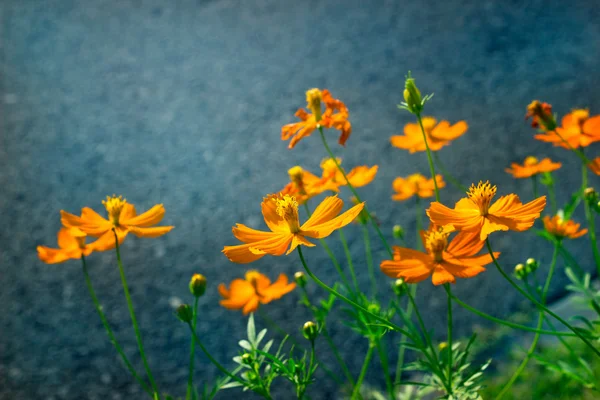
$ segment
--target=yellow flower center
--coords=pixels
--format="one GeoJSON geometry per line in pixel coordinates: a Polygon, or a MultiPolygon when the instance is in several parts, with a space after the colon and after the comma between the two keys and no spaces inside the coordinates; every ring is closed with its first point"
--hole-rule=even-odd
{"type": "Polygon", "coordinates": [[[299,185],[302,183],[303,173],[304,172],[301,166],[294,166],[288,170],[288,173],[291,181],[299,185]]]}
{"type": "Polygon", "coordinates": [[[539,161],[536,157],[532,156],[529,156],[525,158],[524,163],[525,166],[533,166],[539,163],[539,161]]]}
{"type": "Polygon", "coordinates": [[[484,184],[481,180],[477,186],[472,184],[467,194],[470,199],[477,205],[480,211],[480,215],[483,216],[487,215],[490,203],[493,197],[495,196],[497,188],[495,185],[493,187],[487,180],[484,184]]]}
{"type": "Polygon", "coordinates": [[[282,197],[273,199],[276,203],[276,213],[287,222],[291,233],[296,233],[300,230],[298,214],[298,203],[295,197],[289,195],[285,195],[282,197]]]}
{"type": "Polygon", "coordinates": [[[322,113],[321,110],[322,93],[318,88],[314,88],[307,91],[306,94],[307,107],[312,113],[314,115],[317,122],[320,121],[322,113]]]}
{"type": "Polygon", "coordinates": [[[448,242],[447,241],[449,233],[445,233],[441,230],[430,230],[424,233],[425,241],[425,247],[428,253],[433,256],[434,260],[437,262],[443,261],[443,252],[447,246],[448,242]]]}
{"type": "Polygon", "coordinates": [[[423,175],[416,173],[418,174],[413,174],[407,177],[407,181],[411,183],[414,187],[414,190],[417,194],[419,191],[419,186],[420,184],[424,179],[423,175]]]}
{"type": "Polygon", "coordinates": [[[589,110],[583,109],[577,109],[572,111],[572,117],[575,122],[580,126],[582,126],[585,121],[589,118],[589,110]]]}
{"type": "Polygon", "coordinates": [[[120,214],[124,206],[128,202],[121,196],[117,196],[113,194],[113,197],[107,196],[106,200],[103,200],[102,203],[105,207],[107,211],[109,219],[115,227],[119,225],[119,220],[120,214]]]}

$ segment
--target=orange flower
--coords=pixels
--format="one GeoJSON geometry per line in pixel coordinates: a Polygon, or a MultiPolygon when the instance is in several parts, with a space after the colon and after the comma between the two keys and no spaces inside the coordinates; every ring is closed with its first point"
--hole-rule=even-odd
{"type": "MultiPolygon", "coordinates": [[[[134,206],[121,197],[113,195],[102,202],[106,209],[108,216],[108,220],[104,218],[90,208],[86,207],[82,209],[81,218],[61,210],[61,222],[66,227],[75,227],[89,235],[95,237],[100,237],[99,242],[103,244],[115,246],[113,228],[119,239],[119,244],[123,241],[128,233],[132,233],[139,237],[157,237],[165,234],[172,230],[174,226],[151,227],[160,222],[164,216],[165,210],[163,204],[158,204],[138,216],[134,206]]],[[[109,248],[97,249],[100,250],[106,250],[109,248]]]]}
{"type": "Polygon", "coordinates": [[[282,140],[287,140],[291,138],[288,148],[293,148],[296,144],[300,140],[311,135],[313,131],[321,126],[327,128],[333,128],[340,131],[341,135],[338,141],[340,145],[344,145],[351,133],[351,125],[348,119],[349,114],[347,108],[344,103],[339,100],[333,98],[328,90],[322,90],[316,89],[311,89],[306,92],[307,106],[310,113],[303,109],[299,109],[295,114],[301,121],[299,122],[288,124],[282,127],[282,140]],[[322,113],[321,103],[325,103],[325,111],[322,113]]]}
{"type": "MultiPolygon", "coordinates": [[[[378,166],[376,165],[372,167],[364,166],[359,166],[354,168],[348,172],[344,171],[348,180],[353,187],[362,187],[372,182],[377,174],[378,166]]],[[[337,167],[335,162],[332,158],[327,158],[322,161],[320,165],[322,169],[322,180],[330,182],[338,186],[339,187],[347,185],[347,182],[343,175],[337,167]]],[[[336,158],[337,163],[341,165],[342,161],[341,158],[336,158]]]]}
{"type": "Polygon", "coordinates": [[[535,219],[539,217],[546,204],[546,196],[542,196],[526,204],[522,204],[518,196],[514,194],[500,197],[494,204],[490,206],[491,200],[495,196],[497,188],[487,181],[483,184],[481,180],[477,186],[473,184],[467,193],[468,197],[460,199],[453,210],[438,202],[432,202],[427,214],[433,224],[442,226],[451,225],[452,229],[461,231],[478,232],[481,240],[485,240],[490,233],[501,230],[525,231],[533,226],[535,219]]]}
{"type": "Polygon", "coordinates": [[[296,166],[288,170],[288,172],[291,182],[286,185],[280,193],[286,195],[294,196],[300,205],[304,204],[307,200],[328,190],[334,191],[338,191],[338,185],[329,179],[324,178],[320,178],[299,166],[296,166]]]}
{"type": "MultiPolygon", "coordinates": [[[[448,121],[440,121],[439,125],[434,117],[423,117],[422,121],[427,140],[428,145],[431,151],[435,151],[439,150],[444,146],[449,145],[451,141],[463,135],[469,127],[465,121],[461,121],[451,126],[448,121]]],[[[426,151],[425,141],[419,125],[414,123],[407,123],[404,128],[404,136],[397,135],[391,137],[391,144],[395,147],[407,150],[411,153],[422,151],[426,151]]]]}
{"type": "MultiPolygon", "coordinates": [[[[430,276],[434,285],[440,285],[446,283],[456,283],[455,277],[466,278],[473,277],[486,270],[483,266],[493,261],[489,254],[475,256],[483,247],[485,241],[479,240],[478,232],[459,232],[448,245],[448,233],[433,224],[428,231],[421,231],[421,236],[426,252],[422,252],[411,249],[394,246],[394,260],[384,260],[380,266],[382,272],[393,278],[402,278],[409,283],[414,283],[422,281],[430,276]]],[[[494,257],[498,257],[500,253],[494,253],[494,257]]]]}
{"type": "Polygon", "coordinates": [[[594,173],[597,175],[600,175],[600,157],[597,157],[589,163],[588,164],[589,169],[594,173]]]}
{"type": "Polygon", "coordinates": [[[569,149],[569,145],[574,148],[585,147],[589,146],[592,142],[600,141],[600,115],[589,118],[589,110],[578,109],[562,117],[562,126],[556,128],[556,131],[548,131],[535,135],[535,138],[541,141],[553,143],[554,145],[569,149]],[[565,141],[569,144],[568,146],[565,141]]]}
{"type": "Polygon", "coordinates": [[[540,173],[549,172],[559,169],[562,165],[562,164],[558,162],[555,163],[550,160],[550,158],[545,158],[540,161],[535,157],[531,156],[526,157],[522,166],[517,163],[511,163],[511,168],[504,169],[506,172],[513,175],[514,178],[527,178],[540,173]]]}
{"type": "Polygon", "coordinates": [[[558,239],[568,238],[573,239],[578,238],[586,234],[588,231],[587,229],[579,230],[580,224],[576,223],[571,220],[564,220],[561,215],[556,215],[551,218],[548,215],[543,218],[544,227],[546,231],[554,236],[558,239]]]}
{"type": "Polygon", "coordinates": [[[552,106],[548,103],[543,103],[537,100],[535,100],[527,106],[527,112],[524,119],[532,118],[531,126],[534,128],[540,128],[544,130],[553,130],[556,124],[554,117],[552,113],[552,106]]]}
{"type": "MultiPolygon", "coordinates": [[[[77,228],[68,228],[62,227],[58,233],[58,249],[41,246],[37,246],[38,255],[41,261],[50,264],[60,263],[72,259],[79,259],[83,256],[87,256],[95,251],[104,249],[111,244],[103,242],[104,239],[100,239],[90,244],[86,244],[86,234],[77,228]]],[[[114,238],[112,241],[114,248],[114,238]]]]}
{"type": "Polygon", "coordinates": [[[264,198],[261,205],[263,217],[270,231],[261,231],[253,229],[239,223],[231,229],[235,237],[245,244],[224,247],[223,252],[232,262],[241,263],[249,263],[259,259],[267,254],[278,256],[291,253],[299,244],[311,247],[315,246],[306,237],[318,239],[329,236],[332,232],[352,222],[363,209],[364,203],[358,204],[340,215],[339,214],[343,206],[343,201],[335,196],[325,198],[305,223],[300,226],[298,215],[298,203],[292,195],[272,194],[264,198]]]}
{"type": "MultiPolygon", "coordinates": [[[[435,190],[434,182],[432,178],[428,178],[418,173],[416,174],[412,174],[405,178],[399,177],[393,181],[393,189],[397,194],[392,195],[392,199],[398,201],[404,201],[415,195],[419,196],[421,198],[425,198],[434,196],[435,190]]],[[[445,183],[441,175],[436,175],[436,182],[439,189],[445,187],[445,183]]]]}
{"type": "Polygon", "coordinates": [[[244,316],[258,309],[259,304],[266,304],[281,297],[290,292],[296,287],[296,283],[288,283],[288,278],[282,273],[275,283],[271,283],[270,279],[257,271],[250,270],[245,275],[245,279],[236,279],[232,281],[229,290],[222,282],[218,288],[219,292],[224,299],[220,301],[221,305],[228,309],[242,309],[244,316]]]}

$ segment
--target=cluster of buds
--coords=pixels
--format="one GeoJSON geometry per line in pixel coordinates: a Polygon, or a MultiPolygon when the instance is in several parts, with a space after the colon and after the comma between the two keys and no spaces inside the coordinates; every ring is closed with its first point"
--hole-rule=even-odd
{"type": "Polygon", "coordinates": [[[584,198],[588,205],[597,212],[600,213],[600,198],[598,194],[593,187],[589,187],[584,190],[584,198]]]}
{"type": "Polygon", "coordinates": [[[516,278],[520,280],[525,279],[529,275],[536,271],[539,267],[539,263],[533,258],[528,258],[525,264],[520,263],[515,266],[514,273],[516,278]]]}
{"type": "Polygon", "coordinates": [[[552,131],[556,129],[557,125],[554,115],[552,113],[552,106],[547,103],[543,103],[537,100],[535,100],[527,106],[527,112],[524,119],[532,118],[531,126],[534,128],[540,128],[546,131],[552,131]]]}

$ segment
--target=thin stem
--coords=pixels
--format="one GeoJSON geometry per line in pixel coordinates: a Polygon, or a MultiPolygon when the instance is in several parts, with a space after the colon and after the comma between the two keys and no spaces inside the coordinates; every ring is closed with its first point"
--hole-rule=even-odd
{"type": "Polygon", "coordinates": [[[154,393],[154,397],[158,399],[158,389],[151,372],[145,353],[140,331],[135,314],[123,266],[121,259],[119,241],[115,229],[112,230],[115,238],[116,252],[118,266],[123,288],[130,316],[136,337],[137,343],[144,366],[154,393]]]}
{"type": "Polygon", "coordinates": [[[373,354],[374,346],[370,343],[358,378],[353,390],[351,397],[352,400],[357,399],[359,396],[361,386],[365,376],[368,369],[369,363],[373,354]]]}
{"type": "Polygon", "coordinates": [[[600,351],[593,346],[591,342],[587,339],[577,330],[571,325],[562,318],[555,313],[539,302],[516,284],[510,277],[506,274],[498,263],[494,255],[488,238],[486,238],[486,245],[489,253],[496,267],[502,276],[518,291],[535,305],[539,308],[547,313],[556,319],[578,336],[585,344],[593,350],[596,355],[600,357],[600,351]]]}
{"type": "MultiPolygon", "coordinates": [[[[500,400],[510,389],[516,381],[527,365],[529,360],[533,355],[540,337],[540,332],[536,333],[526,356],[508,382],[502,390],[496,397],[496,400],[500,400]]],[[[546,298],[555,269],[560,243],[555,243],[550,269],[541,294],[541,303],[546,304],[546,298]]],[[[541,329],[545,315],[544,311],[540,311],[537,326],[537,330],[541,329]]]]}
{"type": "MultiPolygon", "coordinates": [[[[452,308],[452,295],[451,288],[450,284],[445,284],[447,293],[448,322],[448,326],[447,330],[448,334],[448,348],[447,346],[448,360],[447,370],[448,378],[448,386],[452,389],[452,366],[453,340],[453,331],[452,308]]],[[[447,394],[452,394],[451,392],[447,394]]]]}
{"type": "Polygon", "coordinates": [[[352,256],[350,251],[344,234],[342,229],[340,227],[339,232],[340,240],[342,244],[347,260],[350,272],[351,277],[354,285],[355,293],[359,293],[360,291],[352,259],[352,256]]]}
{"type": "Polygon", "coordinates": [[[485,319],[487,319],[498,324],[525,331],[544,334],[545,335],[553,336],[572,337],[576,337],[577,335],[573,333],[569,332],[558,332],[547,330],[539,330],[534,328],[519,324],[509,321],[494,317],[479,310],[469,305],[456,297],[457,296],[452,295],[452,299],[458,304],[462,307],[475,314],[485,319]]]}
{"type": "MultiPolygon", "coordinates": [[[[588,237],[590,238],[594,259],[599,276],[600,274],[600,252],[598,247],[598,243],[596,238],[595,225],[595,215],[590,208],[589,202],[583,197],[584,207],[585,213],[588,224],[588,237]]],[[[586,165],[582,165],[582,196],[586,196],[583,194],[588,184],[587,173],[587,169],[586,165]]]]}
{"type": "Polygon", "coordinates": [[[435,162],[442,174],[444,178],[454,185],[457,188],[465,192],[468,191],[468,188],[460,183],[454,176],[450,174],[446,168],[445,168],[440,159],[436,151],[433,155],[435,162]]]}
{"type": "Polygon", "coordinates": [[[415,207],[416,219],[416,249],[423,250],[423,245],[421,237],[421,232],[423,229],[423,210],[421,206],[421,202],[419,197],[417,194],[416,199],[415,207]]]}
{"type": "MultiPolygon", "coordinates": [[[[336,166],[343,176],[348,186],[352,193],[356,198],[358,202],[362,202],[362,201],[358,193],[350,182],[345,172],[341,167],[335,156],[331,150],[324,135],[323,128],[319,125],[319,133],[325,148],[328,154],[336,166]]],[[[381,240],[390,256],[393,257],[393,253],[388,243],[380,229],[376,220],[372,216],[368,209],[365,203],[364,209],[366,214],[370,219],[373,226],[377,232],[381,240]]]]}
{"type": "MultiPolygon", "coordinates": [[[[186,396],[186,400],[192,399],[192,394],[194,389],[193,386],[193,376],[195,356],[195,341],[192,337],[190,347],[190,358],[189,365],[188,382],[186,396]]],[[[193,312],[192,329],[194,333],[196,332],[197,320],[197,313],[199,297],[195,297],[194,305],[193,308],[193,312]]]]}
{"type": "Polygon", "coordinates": [[[127,368],[136,380],[148,394],[152,395],[152,392],[145,382],[141,379],[126,356],[122,348],[118,343],[102,309],[102,307],[95,293],[87,268],[86,260],[84,256],[81,257],[82,263],[82,267],[85,279],[85,282],[97,312],[102,322],[111,343],[113,345],[125,364],[127,368]]]}
{"type": "Polygon", "coordinates": [[[556,214],[558,210],[557,204],[555,191],[554,188],[554,184],[552,184],[548,186],[548,193],[550,200],[553,214],[556,214]]]}
{"type": "Polygon", "coordinates": [[[365,246],[365,250],[367,265],[371,282],[372,290],[372,294],[375,299],[377,292],[377,286],[374,266],[373,262],[372,253],[369,234],[368,228],[364,225],[362,225],[365,246]]]}
{"type": "Polygon", "coordinates": [[[435,169],[427,139],[425,131],[422,123],[422,119],[420,113],[416,113],[416,115],[423,137],[425,143],[427,156],[430,169],[433,182],[434,182],[435,193],[436,201],[439,202],[440,200],[439,195],[439,191],[436,178],[435,169]]]}
{"type": "Polygon", "coordinates": [[[567,147],[577,155],[583,163],[584,167],[585,166],[591,162],[583,153],[575,148],[567,141],[555,130],[551,131],[556,134],[567,147]]]}
{"type": "MultiPolygon", "coordinates": [[[[334,266],[341,278],[343,283],[348,290],[350,290],[350,284],[337,259],[333,253],[330,249],[325,240],[321,238],[319,241],[332,261],[334,266]]],[[[311,215],[311,212],[307,204],[308,203],[304,203],[304,207],[309,219],[311,215]]]]}
{"type": "Polygon", "coordinates": [[[349,299],[324,283],[317,277],[313,273],[308,266],[304,258],[302,251],[301,246],[297,246],[298,253],[304,268],[308,275],[322,288],[333,295],[350,305],[373,318],[383,323],[388,329],[390,328],[406,334],[407,332],[401,327],[376,314],[372,313],[365,308],[353,301],[349,299]]]}
{"type": "MultiPolygon", "coordinates": [[[[401,383],[402,369],[404,362],[404,358],[406,347],[403,345],[405,338],[403,334],[401,337],[401,343],[399,347],[398,354],[398,362],[397,360],[395,379],[394,381],[395,385],[399,385],[401,383]]],[[[412,316],[413,308],[413,303],[409,301],[406,310],[406,315],[409,320],[412,316]]],[[[418,286],[415,284],[412,285],[410,285],[408,290],[411,292],[411,296],[415,298],[418,286]]]]}
{"type": "Polygon", "coordinates": [[[533,194],[534,198],[537,198],[538,196],[538,182],[537,175],[535,174],[531,176],[533,189],[533,194]]]}
{"type": "Polygon", "coordinates": [[[394,386],[389,372],[389,368],[388,361],[384,344],[381,340],[381,337],[376,340],[375,344],[378,352],[382,367],[386,385],[390,399],[394,399],[394,386]]]}
{"type": "Polygon", "coordinates": [[[308,383],[307,383],[312,373],[312,371],[315,359],[315,351],[314,340],[311,340],[311,351],[310,355],[309,366],[307,374],[307,380],[306,378],[302,385],[302,389],[298,391],[298,399],[300,400],[304,398],[304,394],[306,391],[308,383]]]}

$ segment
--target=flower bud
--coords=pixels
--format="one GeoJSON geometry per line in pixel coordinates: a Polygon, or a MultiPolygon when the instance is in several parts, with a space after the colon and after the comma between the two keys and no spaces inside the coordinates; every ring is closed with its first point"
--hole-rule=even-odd
{"type": "Polygon", "coordinates": [[[405,279],[399,278],[394,282],[393,287],[394,293],[399,297],[403,296],[406,292],[407,290],[407,286],[404,280],[405,279]]]}
{"type": "Polygon", "coordinates": [[[526,275],[525,266],[521,263],[520,263],[516,265],[514,269],[514,273],[517,278],[517,279],[522,280],[526,275]]]}
{"type": "Polygon", "coordinates": [[[321,106],[322,97],[322,93],[318,88],[314,88],[307,91],[306,94],[307,107],[313,114],[317,123],[321,120],[322,113],[321,106]]]}
{"type": "Polygon", "coordinates": [[[598,199],[598,195],[594,188],[593,187],[589,187],[584,190],[584,196],[585,200],[592,204],[596,202],[598,199]]]}
{"type": "Polygon", "coordinates": [[[420,91],[416,86],[414,79],[410,77],[410,73],[405,82],[405,89],[403,93],[406,105],[408,109],[411,113],[416,114],[420,113],[423,107],[422,103],[423,103],[420,91]]]}
{"type": "Polygon", "coordinates": [[[526,272],[530,273],[536,270],[539,266],[538,262],[534,259],[533,258],[529,258],[526,262],[526,268],[529,270],[526,272]]]}
{"type": "Polygon", "coordinates": [[[368,305],[367,310],[372,313],[374,314],[378,314],[380,311],[380,305],[379,305],[375,303],[372,303],[368,305]]]}
{"type": "Polygon", "coordinates": [[[303,288],[306,286],[307,280],[307,279],[304,273],[300,271],[299,271],[294,274],[294,278],[296,283],[299,287],[303,288]]]}
{"type": "Polygon", "coordinates": [[[196,297],[201,297],[205,292],[207,281],[205,277],[201,274],[194,274],[191,279],[189,285],[190,292],[196,297]]]}
{"type": "Polygon", "coordinates": [[[439,343],[438,347],[439,351],[442,351],[448,347],[448,343],[446,342],[443,342],[439,343]]]}
{"type": "Polygon", "coordinates": [[[404,232],[402,226],[398,225],[394,225],[393,228],[393,236],[398,239],[403,239],[404,236],[404,232]]]}
{"type": "Polygon", "coordinates": [[[248,353],[244,353],[241,357],[241,361],[246,365],[251,365],[253,361],[252,355],[248,353]]]}
{"type": "Polygon", "coordinates": [[[193,311],[190,305],[186,304],[181,304],[176,310],[176,314],[179,319],[183,322],[186,323],[190,323],[193,319],[193,311]]]}
{"type": "Polygon", "coordinates": [[[309,321],[304,324],[303,329],[302,328],[303,335],[307,340],[314,341],[318,335],[318,327],[316,323],[311,321],[309,321]]]}

